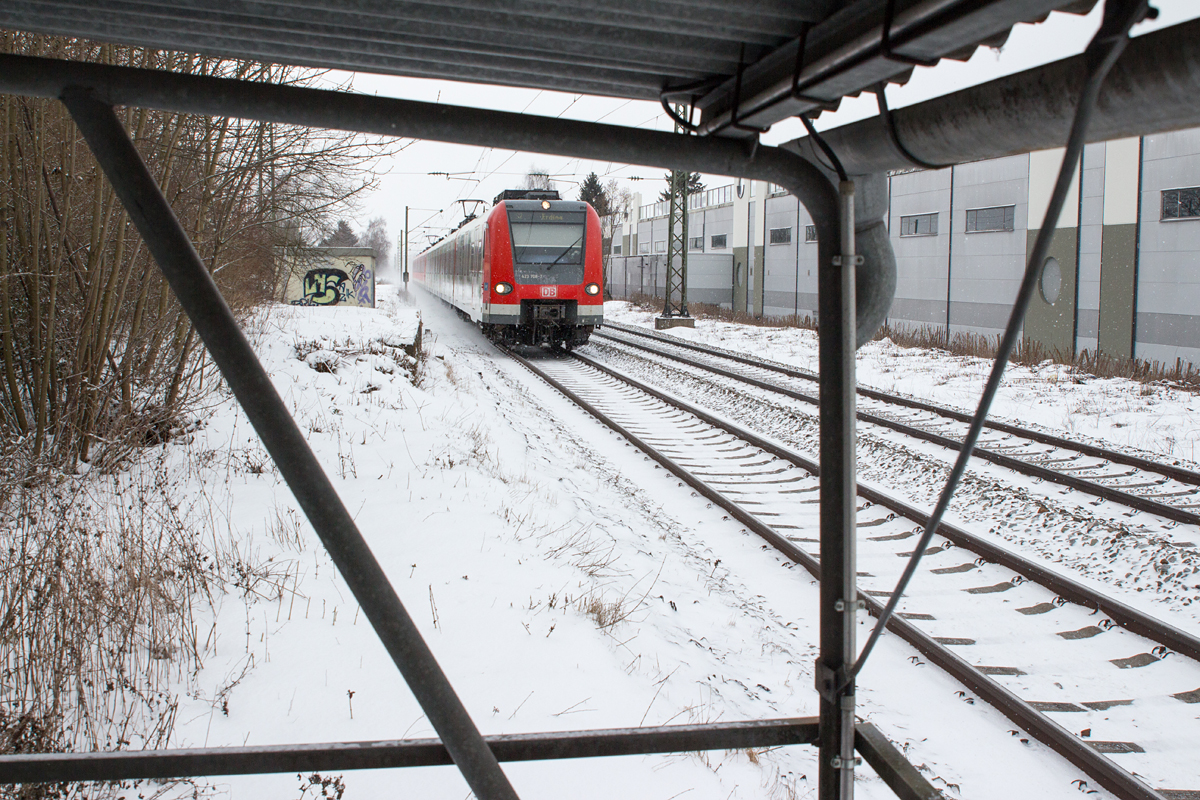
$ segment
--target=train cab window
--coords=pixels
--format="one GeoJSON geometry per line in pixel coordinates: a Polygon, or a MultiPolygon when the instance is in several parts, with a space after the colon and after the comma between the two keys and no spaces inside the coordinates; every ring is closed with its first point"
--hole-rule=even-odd
{"type": "Polygon", "coordinates": [[[511,231],[515,280],[520,284],[579,283],[583,278],[586,211],[532,210],[510,208],[508,214],[511,231]]]}

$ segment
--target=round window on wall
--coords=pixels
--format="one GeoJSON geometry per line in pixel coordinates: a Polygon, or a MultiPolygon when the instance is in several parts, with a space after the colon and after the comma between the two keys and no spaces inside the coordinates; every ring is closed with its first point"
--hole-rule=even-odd
{"type": "Polygon", "coordinates": [[[1053,306],[1060,297],[1062,286],[1062,272],[1058,261],[1053,257],[1048,257],[1044,263],[1039,282],[1039,290],[1044,301],[1053,306]]]}

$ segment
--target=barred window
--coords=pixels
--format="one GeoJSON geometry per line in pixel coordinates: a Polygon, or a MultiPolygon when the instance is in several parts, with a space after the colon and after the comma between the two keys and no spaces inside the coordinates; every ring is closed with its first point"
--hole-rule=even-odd
{"type": "Polygon", "coordinates": [[[966,232],[1007,231],[1013,231],[1015,227],[1015,206],[1005,206],[977,209],[967,209],[966,214],[966,232]]]}
{"type": "Polygon", "coordinates": [[[719,235],[714,235],[710,237],[710,244],[712,249],[723,249],[727,247],[727,234],[723,234],[719,235]]]}
{"type": "Polygon", "coordinates": [[[769,234],[769,240],[770,244],[786,244],[792,242],[792,227],[780,228],[770,229],[769,234]]]}
{"type": "Polygon", "coordinates": [[[805,229],[805,243],[817,243],[817,230],[815,225],[807,225],[805,229]]]}
{"type": "Polygon", "coordinates": [[[1162,190],[1162,209],[1161,220],[1200,218],[1200,187],[1192,187],[1166,190],[1162,190]]]}
{"type": "Polygon", "coordinates": [[[654,243],[654,251],[657,253],[666,252],[666,241],[659,241],[654,243]]]}
{"type": "Polygon", "coordinates": [[[650,244],[647,242],[640,242],[639,245],[639,254],[648,254],[650,251],[650,244]]]}
{"type": "Polygon", "coordinates": [[[689,239],[689,249],[703,251],[704,247],[704,236],[694,237],[689,239]]]}
{"type": "Polygon", "coordinates": [[[938,213],[932,213],[919,215],[901,216],[900,237],[919,236],[929,236],[938,234],[938,213]]]}

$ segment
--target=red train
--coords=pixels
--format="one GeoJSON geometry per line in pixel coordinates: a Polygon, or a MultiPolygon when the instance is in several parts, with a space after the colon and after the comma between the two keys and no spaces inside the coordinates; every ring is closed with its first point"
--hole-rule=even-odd
{"type": "Polygon", "coordinates": [[[601,229],[597,212],[586,202],[560,200],[556,191],[505,190],[485,218],[472,219],[414,259],[412,279],[479,324],[489,338],[509,344],[543,345],[568,348],[586,343],[592,330],[603,321],[601,229]]]}

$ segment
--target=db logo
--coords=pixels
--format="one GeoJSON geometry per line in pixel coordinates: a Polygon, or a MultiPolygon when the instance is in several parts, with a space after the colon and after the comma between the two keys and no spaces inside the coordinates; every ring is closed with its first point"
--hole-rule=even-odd
{"type": "Polygon", "coordinates": [[[540,296],[543,298],[557,298],[557,286],[542,286],[540,290],[540,296]]]}

